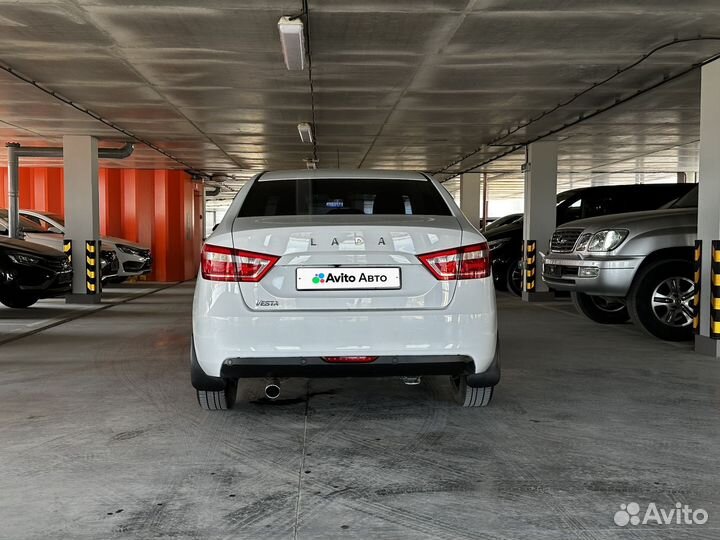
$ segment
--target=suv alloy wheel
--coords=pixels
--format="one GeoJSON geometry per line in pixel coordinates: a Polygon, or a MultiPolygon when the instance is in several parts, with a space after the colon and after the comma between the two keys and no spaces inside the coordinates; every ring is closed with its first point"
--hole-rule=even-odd
{"type": "Polygon", "coordinates": [[[684,260],[658,261],[646,267],[640,271],[627,298],[628,309],[631,319],[648,333],[662,339],[670,341],[684,341],[691,340],[693,336],[693,322],[692,300],[696,291],[692,279],[692,263],[684,260]]]}

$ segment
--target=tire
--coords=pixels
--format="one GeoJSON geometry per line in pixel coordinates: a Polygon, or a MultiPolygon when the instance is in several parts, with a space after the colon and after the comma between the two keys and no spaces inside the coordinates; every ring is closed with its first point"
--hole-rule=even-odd
{"type": "Polygon", "coordinates": [[[693,339],[692,310],[690,303],[694,295],[693,271],[692,262],[684,260],[658,261],[642,269],[636,277],[627,299],[628,311],[633,322],[649,334],[667,341],[688,341],[693,339]]]}
{"type": "Polygon", "coordinates": [[[522,296],[522,270],[520,267],[520,259],[516,259],[509,262],[506,272],[506,287],[509,292],[516,296],[522,296]]]}
{"type": "Polygon", "coordinates": [[[196,390],[198,402],[203,410],[231,410],[235,402],[237,391],[237,381],[228,382],[224,390],[220,391],[212,391],[196,390]]]}
{"type": "Polygon", "coordinates": [[[593,296],[579,292],[572,292],[571,295],[574,306],[581,313],[593,321],[602,324],[621,324],[627,322],[630,317],[625,301],[621,298],[598,296],[593,296]]]}
{"type": "Polygon", "coordinates": [[[0,303],[10,308],[20,309],[24,309],[29,307],[36,303],[40,298],[36,295],[25,293],[18,291],[14,291],[10,292],[0,292],[0,303]]]}
{"type": "Polygon", "coordinates": [[[453,396],[456,402],[464,407],[483,407],[488,406],[491,401],[494,391],[494,386],[484,387],[472,387],[467,384],[467,375],[455,376],[450,378],[453,392],[453,396]]]}

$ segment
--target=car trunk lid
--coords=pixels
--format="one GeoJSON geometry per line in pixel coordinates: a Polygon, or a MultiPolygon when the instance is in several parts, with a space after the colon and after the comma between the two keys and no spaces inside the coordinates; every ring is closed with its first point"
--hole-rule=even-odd
{"type": "Polygon", "coordinates": [[[271,270],[258,283],[240,282],[240,288],[243,300],[249,309],[257,311],[419,309],[441,309],[450,304],[457,282],[437,280],[418,259],[417,255],[461,246],[461,227],[454,216],[394,215],[310,215],[236,218],[232,228],[232,244],[235,249],[281,257],[271,270]]]}

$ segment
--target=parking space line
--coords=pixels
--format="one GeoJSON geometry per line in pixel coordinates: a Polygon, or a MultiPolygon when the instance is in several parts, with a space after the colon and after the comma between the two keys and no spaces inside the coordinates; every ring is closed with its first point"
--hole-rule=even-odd
{"type": "Polygon", "coordinates": [[[51,322],[40,327],[4,338],[0,339],[0,345],[4,345],[58,326],[101,311],[159,292],[184,283],[184,281],[178,281],[150,290],[144,289],[144,292],[99,305],[96,309],[91,308],[85,309],[59,318],[49,319],[51,322]]]}

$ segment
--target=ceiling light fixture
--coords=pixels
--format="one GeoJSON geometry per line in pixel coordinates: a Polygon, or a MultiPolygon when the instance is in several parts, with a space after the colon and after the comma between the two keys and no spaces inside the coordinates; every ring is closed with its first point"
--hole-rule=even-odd
{"type": "Polygon", "coordinates": [[[305,47],[305,39],[303,22],[299,18],[285,17],[281,17],[278,23],[278,27],[285,64],[288,70],[304,70],[306,58],[305,47]]]}
{"type": "Polygon", "coordinates": [[[297,126],[301,141],[304,143],[313,143],[314,141],[313,129],[312,124],[308,123],[299,123],[297,126]]]}

